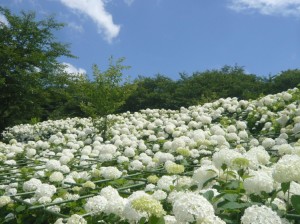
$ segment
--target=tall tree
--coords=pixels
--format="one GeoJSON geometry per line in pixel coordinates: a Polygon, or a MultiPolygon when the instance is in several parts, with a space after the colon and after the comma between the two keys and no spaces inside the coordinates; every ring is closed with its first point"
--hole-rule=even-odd
{"type": "Polygon", "coordinates": [[[13,125],[27,121],[34,117],[41,117],[44,113],[42,105],[48,95],[44,89],[55,86],[63,87],[66,77],[63,71],[63,66],[57,61],[60,56],[74,57],[69,50],[69,46],[58,41],[54,35],[54,31],[61,29],[63,24],[56,22],[54,18],[50,17],[44,20],[36,21],[36,17],[34,12],[23,12],[19,15],[13,15],[9,9],[0,7],[0,14],[4,15],[8,22],[8,26],[0,22],[0,100],[1,104],[0,111],[0,131],[9,125],[13,125]]]}
{"type": "Polygon", "coordinates": [[[105,71],[101,72],[97,65],[93,65],[93,72],[94,80],[90,80],[86,79],[82,84],[84,93],[85,93],[80,104],[81,109],[89,116],[94,117],[103,116],[117,112],[117,111],[125,102],[135,89],[135,84],[133,84],[128,81],[124,80],[122,71],[130,67],[122,65],[122,62],[126,59],[121,58],[114,62],[112,56],[109,61],[109,68],[105,71]]]}

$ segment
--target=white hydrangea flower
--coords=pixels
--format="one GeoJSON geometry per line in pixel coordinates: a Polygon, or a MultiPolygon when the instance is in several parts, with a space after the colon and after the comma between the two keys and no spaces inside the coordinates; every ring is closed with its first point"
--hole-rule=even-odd
{"type": "Polygon", "coordinates": [[[97,196],[96,196],[89,198],[84,206],[84,208],[88,213],[99,214],[104,211],[105,207],[107,204],[107,199],[104,197],[99,195],[97,196]]]}
{"type": "Polygon", "coordinates": [[[195,221],[214,216],[214,209],[210,202],[202,196],[198,194],[190,192],[185,192],[187,193],[181,194],[178,196],[173,204],[173,210],[172,210],[177,220],[181,222],[195,222],[195,221]]]}
{"type": "MultiPolygon", "coordinates": [[[[4,161],[4,164],[9,165],[11,165],[12,166],[17,164],[15,160],[8,160],[4,161]]],[[[7,156],[8,158],[8,155],[7,156]]]]}
{"type": "Polygon", "coordinates": [[[141,196],[136,198],[132,200],[131,201],[131,207],[137,211],[140,212],[146,212],[149,217],[153,216],[157,217],[161,217],[166,214],[161,203],[160,202],[149,195],[143,195],[141,196]]]}
{"type": "Polygon", "coordinates": [[[73,214],[69,219],[68,217],[67,224],[87,224],[87,222],[82,216],[75,214],[73,214]]]}
{"type": "Polygon", "coordinates": [[[56,171],[54,172],[50,175],[49,180],[51,182],[60,182],[64,179],[64,175],[60,172],[56,171]]]}
{"type": "Polygon", "coordinates": [[[119,194],[117,190],[110,186],[108,186],[102,189],[101,190],[100,195],[106,198],[107,199],[107,203],[104,212],[108,214],[115,214],[121,217],[123,213],[124,208],[126,201],[126,199],[122,198],[119,194]]]}
{"type": "Polygon", "coordinates": [[[245,179],[244,182],[244,187],[246,191],[247,194],[255,194],[259,195],[260,194],[264,191],[264,192],[269,193],[273,191],[274,187],[274,181],[272,177],[267,173],[263,171],[260,170],[256,171],[251,170],[249,174],[251,176],[250,177],[245,179]]]}
{"type": "Polygon", "coordinates": [[[172,174],[178,174],[183,173],[185,169],[183,165],[177,164],[171,161],[167,161],[165,164],[165,168],[167,172],[167,173],[172,174]]]}
{"type": "Polygon", "coordinates": [[[155,190],[156,186],[155,185],[150,183],[151,184],[147,184],[145,187],[144,191],[147,192],[153,192],[155,190]]]}
{"type": "Polygon", "coordinates": [[[164,219],[165,224],[178,224],[177,220],[176,220],[175,216],[167,215],[166,216],[165,214],[164,219]]]}
{"type": "Polygon", "coordinates": [[[157,152],[156,152],[153,158],[155,159],[153,160],[156,160],[159,164],[164,163],[167,161],[172,161],[174,162],[175,160],[174,155],[173,155],[170,153],[159,152],[161,151],[157,152]]]}
{"type": "Polygon", "coordinates": [[[171,147],[172,152],[174,152],[179,148],[183,148],[187,145],[186,144],[184,140],[180,138],[177,138],[173,140],[171,147]]]}
{"type": "Polygon", "coordinates": [[[246,122],[242,121],[237,121],[236,124],[237,129],[244,130],[248,127],[247,126],[246,122]]]}
{"type": "Polygon", "coordinates": [[[276,146],[275,146],[278,151],[279,155],[292,154],[294,150],[294,146],[293,148],[290,144],[285,143],[287,144],[283,144],[276,146]]]}
{"type": "Polygon", "coordinates": [[[262,142],[262,146],[268,149],[272,148],[275,144],[275,140],[271,138],[265,138],[262,142]]]}
{"type": "Polygon", "coordinates": [[[122,173],[123,172],[119,171],[116,167],[109,166],[111,167],[100,167],[102,176],[106,179],[117,179],[121,177],[122,173]]]}
{"type": "Polygon", "coordinates": [[[56,160],[49,160],[46,164],[46,169],[50,171],[56,170],[60,170],[59,169],[61,165],[60,161],[56,160]]]}
{"type": "Polygon", "coordinates": [[[191,186],[192,186],[193,182],[193,179],[191,177],[185,176],[181,176],[179,177],[178,177],[175,183],[176,185],[176,187],[183,188],[187,188],[191,186]]]}
{"type": "Polygon", "coordinates": [[[38,186],[37,187],[37,188],[35,192],[35,198],[39,199],[40,198],[44,196],[47,196],[51,198],[56,192],[56,187],[52,185],[46,184],[42,184],[38,186]]]}
{"type": "Polygon", "coordinates": [[[70,173],[70,168],[66,165],[62,165],[59,170],[60,171],[65,174],[70,173]]]}
{"type": "Polygon", "coordinates": [[[151,196],[155,199],[160,201],[166,199],[167,197],[167,193],[164,191],[159,189],[159,190],[154,191],[152,195],[151,196]]]}
{"type": "Polygon", "coordinates": [[[148,194],[143,191],[137,191],[135,192],[127,198],[127,200],[125,204],[123,212],[123,216],[131,223],[136,223],[143,217],[148,218],[148,216],[146,212],[143,212],[135,210],[132,206],[131,202],[136,199],[143,196],[149,196],[148,194]]]}
{"type": "Polygon", "coordinates": [[[257,167],[260,163],[260,165],[264,165],[268,164],[270,160],[270,156],[268,152],[261,146],[257,146],[259,147],[253,147],[248,151],[244,154],[245,158],[249,160],[250,162],[250,166],[254,168],[255,167],[257,167]]]}
{"type": "Polygon", "coordinates": [[[292,99],[292,95],[287,92],[283,92],[282,94],[282,98],[284,101],[288,101],[292,99]]]}
{"type": "Polygon", "coordinates": [[[297,123],[296,122],[292,130],[293,131],[293,135],[294,133],[295,135],[300,133],[300,122],[297,123]]]}
{"type": "Polygon", "coordinates": [[[199,219],[197,220],[197,224],[226,224],[226,222],[221,219],[217,216],[209,216],[202,219],[199,219]]]}
{"type": "Polygon", "coordinates": [[[23,190],[26,192],[35,191],[39,185],[43,184],[42,183],[39,179],[33,178],[30,179],[30,180],[23,183],[23,190]]]}
{"type": "Polygon", "coordinates": [[[126,163],[124,162],[129,162],[129,158],[125,156],[118,156],[117,161],[119,164],[126,163]]]}
{"type": "Polygon", "coordinates": [[[274,166],[273,176],[274,180],[280,183],[294,181],[300,181],[300,157],[296,155],[284,155],[274,166]]]}
{"type": "Polygon", "coordinates": [[[32,158],[35,154],[36,156],[36,149],[32,148],[28,148],[26,151],[26,156],[30,158],[32,158]]]}
{"type": "Polygon", "coordinates": [[[61,165],[65,165],[71,161],[72,159],[72,158],[66,155],[62,155],[59,160],[61,164],[61,165]]]}
{"type": "Polygon", "coordinates": [[[124,151],[124,156],[129,157],[130,158],[135,156],[135,152],[134,148],[130,147],[127,147],[124,151]]]}
{"type": "Polygon", "coordinates": [[[272,210],[272,209],[268,207],[263,205],[261,206],[256,205],[252,205],[252,206],[247,208],[244,213],[241,219],[241,223],[244,224],[264,223],[281,224],[281,220],[277,213],[272,210]]]}
{"type": "Polygon", "coordinates": [[[5,206],[11,202],[11,198],[8,196],[0,196],[0,208],[5,206]]]}
{"type": "Polygon", "coordinates": [[[143,170],[144,168],[144,166],[142,162],[138,160],[132,160],[134,161],[130,162],[129,166],[129,170],[143,170]]]}
{"type": "Polygon", "coordinates": [[[15,195],[17,194],[17,189],[15,188],[8,187],[7,189],[6,187],[5,194],[6,195],[10,195],[8,196],[15,195]]]}
{"type": "Polygon", "coordinates": [[[60,206],[56,205],[52,206],[47,207],[47,209],[56,213],[60,213],[61,209],[60,206]]]}
{"type": "Polygon", "coordinates": [[[157,183],[157,187],[162,190],[168,191],[172,190],[169,188],[172,186],[174,186],[174,181],[176,178],[177,177],[169,176],[163,175],[165,176],[163,176],[159,179],[157,183]]]}
{"type": "Polygon", "coordinates": [[[39,198],[38,201],[40,204],[46,204],[51,202],[52,201],[50,197],[46,196],[43,196],[39,198]]]}
{"type": "Polygon", "coordinates": [[[62,197],[66,200],[71,200],[75,201],[79,199],[80,195],[76,194],[67,193],[62,197]]]}
{"type": "Polygon", "coordinates": [[[192,178],[193,179],[193,183],[197,184],[200,189],[202,189],[204,183],[210,179],[218,176],[218,172],[219,172],[217,168],[213,165],[204,165],[194,171],[192,178]]]}
{"type": "Polygon", "coordinates": [[[230,149],[225,149],[227,148],[223,149],[222,149],[217,152],[214,153],[212,159],[213,162],[216,167],[216,168],[220,169],[224,163],[225,164],[229,167],[232,165],[232,162],[234,159],[241,158],[243,157],[241,153],[235,151],[230,149]]]}

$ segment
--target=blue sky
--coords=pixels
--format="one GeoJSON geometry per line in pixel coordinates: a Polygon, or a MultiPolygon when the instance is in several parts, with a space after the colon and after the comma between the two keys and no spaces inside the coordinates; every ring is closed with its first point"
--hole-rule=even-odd
{"type": "MultiPolygon", "coordinates": [[[[69,64],[69,71],[87,72],[90,77],[92,73],[91,66],[96,63],[102,71],[108,67],[108,59],[111,55],[116,59],[122,57],[126,58],[124,65],[130,65],[131,69],[124,73],[135,79],[138,75],[147,76],[153,76],[159,73],[175,79],[179,79],[179,73],[185,72],[190,75],[194,72],[210,69],[218,69],[226,65],[235,66],[233,65],[243,66],[246,72],[262,76],[275,75],[285,70],[299,68],[300,56],[300,0],[0,0],[0,5],[8,8],[14,13],[31,10],[36,11],[38,18],[44,18],[48,15],[55,14],[56,20],[67,25],[55,35],[59,41],[71,44],[71,51],[78,59],[61,58],[60,62],[69,64]]],[[[0,20],[4,20],[3,15],[0,20]]]]}

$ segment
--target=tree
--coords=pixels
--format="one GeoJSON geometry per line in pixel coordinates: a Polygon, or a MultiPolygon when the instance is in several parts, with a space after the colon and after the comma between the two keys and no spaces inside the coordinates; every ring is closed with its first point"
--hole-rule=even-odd
{"type": "Polygon", "coordinates": [[[174,101],[173,94],[175,91],[175,82],[171,79],[165,76],[159,74],[154,77],[140,77],[137,79],[135,81],[137,88],[129,98],[121,109],[123,111],[137,111],[142,109],[151,108],[160,108],[173,109],[177,109],[176,104],[174,101]]]}
{"type": "Polygon", "coordinates": [[[271,84],[269,85],[271,86],[270,91],[272,93],[276,93],[284,91],[291,88],[297,87],[298,84],[300,84],[300,70],[298,69],[289,70],[291,69],[284,71],[277,75],[273,77],[270,81],[271,84]]]}
{"type": "Polygon", "coordinates": [[[64,25],[55,21],[53,17],[38,21],[36,21],[36,17],[34,12],[25,13],[21,11],[21,15],[14,15],[7,9],[0,7],[0,14],[4,15],[8,22],[8,26],[0,22],[0,100],[1,104],[0,111],[0,131],[8,126],[26,122],[35,117],[40,118],[44,113],[43,105],[49,95],[45,89],[53,87],[58,87],[63,88],[67,79],[66,75],[63,71],[63,66],[57,61],[60,56],[74,57],[69,50],[69,46],[56,40],[54,35],[54,31],[61,29],[64,25]]]}
{"type": "Polygon", "coordinates": [[[122,71],[130,68],[121,64],[126,59],[121,58],[114,62],[112,56],[109,61],[109,67],[105,72],[101,72],[97,65],[93,65],[93,74],[94,80],[86,80],[82,82],[83,90],[85,94],[80,105],[81,109],[89,116],[93,118],[100,116],[104,116],[115,113],[125,102],[135,89],[135,84],[130,83],[128,80],[123,80],[122,75],[123,77],[122,71]]]}

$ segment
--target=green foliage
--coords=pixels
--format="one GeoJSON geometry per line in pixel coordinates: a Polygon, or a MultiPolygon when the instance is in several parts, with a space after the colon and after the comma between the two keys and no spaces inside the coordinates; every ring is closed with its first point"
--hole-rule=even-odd
{"type": "Polygon", "coordinates": [[[245,74],[244,69],[238,66],[225,66],[219,70],[209,70],[202,72],[195,72],[191,77],[186,74],[180,74],[181,78],[179,80],[175,81],[165,76],[159,74],[152,78],[146,77],[140,77],[135,81],[137,84],[137,89],[128,99],[125,104],[121,109],[121,111],[137,111],[141,109],[152,108],[178,109],[183,106],[186,107],[213,101],[220,98],[233,97],[237,97],[240,99],[256,99],[261,93],[266,94],[266,80],[253,75],[245,74]]]}
{"type": "Polygon", "coordinates": [[[135,80],[136,89],[126,102],[126,104],[119,109],[122,111],[137,111],[141,109],[152,108],[152,109],[157,108],[176,109],[180,107],[176,99],[174,99],[174,95],[176,88],[176,82],[169,78],[165,76],[159,74],[152,78],[150,77],[140,77],[135,80]]]}
{"type": "Polygon", "coordinates": [[[270,83],[270,89],[269,93],[275,93],[283,91],[285,91],[288,89],[292,88],[297,87],[298,84],[300,84],[300,70],[298,69],[290,70],[289,68],[289,70],[281,72],[281,73],[271,78],[270,83]]]}
{"type": "Polygon", "coordinates": [[[87,80],[84,84],[83,88],[86,98],[80,104],[81,109],[85,112],[85,114],[94,118],[97,116],[103,116],[114,113],[122,106],[135,88],[135,85],[128,82],[123,82],[122,75],[123,77],[122,71],[130,67],[122,65],[124,58],[118,59],[115,64],[112,57],[109,62],[110,62],[109,67],[106,71],[102,72],[99,69],[97,65],[93,65],[93,71],[94,81],[87,80]]]}
{"type": "Polygon", "coordinates": [[[296,210],[297,214],[300,214],[300,195],[292,195],[291,198],[291,202],[294,209],[296,210]]]}
{"type": "Polygon", "coordinates": [[[46,89],[64,85],[63,81],[67,79],[63,73],[63,67],[56,59],[62,56],[73,57],[68,49],[68,46],[57,41],[54,36],[53,32],[62,28],[63,24],[57,22],[51,17],[44,20],[36,21],[34,12],[27,13],[23,12],[19,15],[14,15],[7,9],[0,7],[0,14],[5,15],[9,25],[0,24],[0,72],[1,76],[0,85],[0,100],[1,104],[0,111],[0,130],[3,130],[7,126],[29,121],[33,118],[39,118],[43,116],[45,98],[49,98],[49,94],[46,89]]]}

